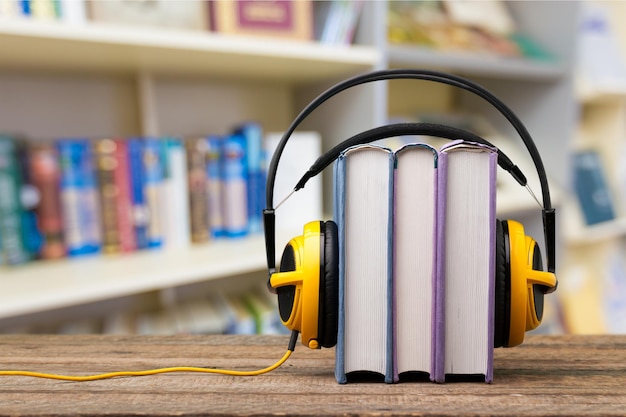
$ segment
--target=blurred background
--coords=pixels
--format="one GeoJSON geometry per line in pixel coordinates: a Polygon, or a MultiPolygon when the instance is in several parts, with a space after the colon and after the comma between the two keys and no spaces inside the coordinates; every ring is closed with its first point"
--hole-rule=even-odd
{"type": "MultiPolygon", "coordinates": [[[[265,288],[267,278],[260,212],[265,206],[265,167],[282,132],[309,101],[339,80],[377,68],[436,68],[466,77],[490,89],[517,113],[535,140],[549,175],[553,204],[557,209],[557,269],[560,289],[548,298],[544,322],[537,331],[545,333],[626,333],[626,211],[626,28],[619,22],[626,14],[626,3],[602,1],[320,1],[0,0],[0,333],[282,333],[274,301],[265,288]]],[[[394,121],[432,121],[462,127],[483,136],[504,150],[524,171],[535,195],[541,196],[535,171],[522,143],[500,114],[469,93],[434,83],[398,80],[360,86],[328,101],[297,130],[280,164],[275,204],[283,198],[318,155],[356,133],[394,121]]],[[[277,251],[310,220],[332,217],[332,174],[325,173],[278,211],[277,251]]],[[[542,212],[532,196],[504,174],[498,176],[497,217],[520,220],[543,249],[542,212]]],[[[428,138],[394,138],[388,146],[428,138]]]]}

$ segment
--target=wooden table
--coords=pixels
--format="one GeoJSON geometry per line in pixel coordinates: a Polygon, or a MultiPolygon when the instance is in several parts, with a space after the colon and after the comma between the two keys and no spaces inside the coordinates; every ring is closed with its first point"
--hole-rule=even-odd
{"type": "MultiPolygon", "coordinates": [[[[475,382],[437,384],[426,382],[408,382],[392,385],[368,381],[338,386],[333,376],[334,350],[311,351],[300,345],[286,364],[271,373],[255,377],[241,377],[183,373],[176,373],[139,377],[127,377],[88,382],[67,382],[15,376],[0,376],[0,416],[133,415],[258,415],[271,414],[304,415],[534,415],[626,415],[626,336],[527,336],[526,342],[515,349],[496,349],[494,382],[490,384],[475,382]]],[[[177,365],[193,365],[240,369],[266,368],[280,358],[286,350],[288,338],[277,336],[67,336],[0,335],[0,369],[24,369],[58,373],[85,374],[124,370],[136,370],[177,365]]]]}

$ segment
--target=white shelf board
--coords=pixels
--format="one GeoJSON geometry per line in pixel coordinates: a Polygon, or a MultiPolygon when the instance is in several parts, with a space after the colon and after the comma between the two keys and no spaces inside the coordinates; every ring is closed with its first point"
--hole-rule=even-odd
{"type": "Polygon", "coordinates": [[[218,240],[205,244],[197,244],[184,249],[144,251],[123,255],[96,255],[88,257],[53,261],[39,261],[17,266],[0,268],[0,319],[15,316],[82,304],[163,289],[266,269],[264,241],[262,235],[247,238],[228,240],[218,240]]]}
{"type": "Polygon", "coordinates": [[[0,20],[0,68],[56,71],[132,72],[147,71],[164,74],[250,78],[298,82],[321,80],[367,70],[380,61],[380,53],[376,48],[365,46],[336,46],[295,40],[225,35],[217,33],[160,28],[139,28],[91,23],[82,25],[70,25],[58,22],[44,22],[17,20],[0,20]]]}
{"type": "Polygon", "coordinates": [[[626,218],[619,217],[615,219],[591,225],[583,225],[580,221],[575,223],[568,221],[564,235],[568,245],[577,246],[595,244],[613,239],[619,239],[626,236],[626,218]]]}
{"type": "Polygon", "coordinates": [[[556,79],[565,74],[565,68],[558,63],[520,58],[499,57],[494,55],[480,54],[469,52],[456,52],[438,51],[426,48],[413,46],[388,45],[388,58],[393,67],[409,66],[414,67],[440,69],[472,76],[486,76],[496,78],[548,81],[556,79]]]}

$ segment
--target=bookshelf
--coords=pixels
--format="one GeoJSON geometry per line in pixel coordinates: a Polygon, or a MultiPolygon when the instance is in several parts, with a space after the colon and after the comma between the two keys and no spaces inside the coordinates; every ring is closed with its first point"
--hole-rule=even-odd
{"type": "MultiPolygon", "coordinates": [[[[540,152],[551,157],[547,168],[555,187],[567,184],[567,152],[575,125],[572,65],[577,5],[573,3],[533,2],[511,2],[511,9],[521,28],[554,55],[555,61],[540,62],[524,59],[487,59],[466,54],[448,54],[416,47],[389,45],[386,39],[386,1],[364,2],[354,46],[327,46],[312,42],[244,37],[167,29],[133,28],[101,24],[65,25],[54,22],[0,21],[0,93],[11,101],[0,104],[0,125],[6,130],[20,132],[32,138],[103,135],[224,133],[236,123],[251,119],[260,121],[266,131],[282,131],[303,106],[323,90],[342,78],[374,69],[400,67],[440,69],[467,76],[489,88],[516,111],[536,139],[540,152]]],[[[241,274],[263,271],[265,254],[261,236],[226,243],[218,241],[182,252],[139,253],[118,258],[100,257],[1,268],[0,324],[6,318],[122,297],[138,293],[173,288],[191,283],[235,278],[241,274]]],[[[357,133],[384,124],[397,111],[413,112],[434,105],[436,110],[450,107],[488,113],[490,120],[510,136],[505,123],[484,104],[467,95],[442,86],[413,85],[407,90],[403,81],[362,86],[338,96],[323,106],[301,127],[321,132],[324,150],[357,133]]],[[[510,189],[498,194],[498,214],[521,220],[533,236],[542,236],[538,206],[518,189],[510,189]]],[[[325,213],[332,213],[332,177],[324,173],[325,213]]],[[[518,165],[529,165],[524,150],[518,165]]],[[[533,182],[533,169],[524,170],[533,182]]]]}

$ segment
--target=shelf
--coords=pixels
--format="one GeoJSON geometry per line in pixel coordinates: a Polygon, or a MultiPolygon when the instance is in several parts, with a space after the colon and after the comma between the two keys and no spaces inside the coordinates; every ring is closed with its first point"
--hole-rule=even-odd
{"type": "Polygon", "coordinates": [[[496,78],[502,78],[518,80],[547,81],[557,80],[567,72],[564,67],[554,62],[533,60],[521,58],[508,58],[468,52],[444,52],[420,47],[389,45],[388,50],[388,58],[393,67],[405,66],[441,69],[473,76],[486,76],[496,78]]]}
{"type": "Polygon", "coordinates": [[[570,222],[565,233],[566,242],[570,245],[584,245],[595,244],[607,240],[620,238],[626,236],[626,218],[622,218],[624,217],[588,226],[582,225],[574,225],[570,222]]]}
{"type": "Polygon", "coordinates": [[[0,22],[0,68],[54,71],[99,72],[128,72],[149,71],[161,74],[204,76],[218,76],[299,82],[321,80],[367,70],[379,62],[380,54],[376,48],[361,46],[336,46],[291,40],[230,36],[207,32],[197,32],[163,28],[155,29],[96,24],[70,25],[57,22],[37,22],[5,20],[0,22]]]}
{"type": "Polygon", "coordinates": [[[0,268],[0,319],[19,315],[44,311],[178,286],[262,270],[266,268],[264,243],[262,235],[243,239],[221,240],[206,244],[194,245],[187,249],[138,252],[126,255],[103,255],[67,260],[35,262],[19,266],[0,268]]]}

